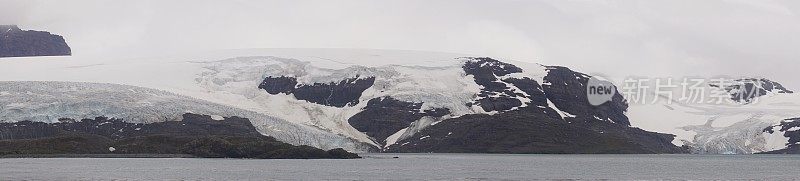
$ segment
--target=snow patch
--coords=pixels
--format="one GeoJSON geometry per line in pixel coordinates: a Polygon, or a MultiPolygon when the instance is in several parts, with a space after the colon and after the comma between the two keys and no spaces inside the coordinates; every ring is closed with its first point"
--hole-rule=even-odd
{"type": "MultiPolygon", "coordinates": [[[[570,117],[563,111],[562,111],[556,107],[554,103],[548,98],[547,101],[548,107],[549,107],[556,111],[556,112],[561,118],[563,121],[566,117],[570,117]]],[[[573,117],[575,116],[573,115],[572,115],[573,117]]]]}
{"type": "Polygon", "coordinates": [[[573,118],[577,116],[572,114],[571,114],[565,111],[562,111],[563,114],[567,117],[573,118]]]}
{"type": "Polygon", "coordinates": [[[404,128],[391,135],[385,140],[386,142],[386,146],[392,145],[396,143],[401,136],[405,133],[408,128],[404,128]]]}
{"type": "Polygon", "coordinates": [[[210,115],[211,119],[218,121],[221,121],[225,119],[223,116],[215,115],[211,115],[211,117],[210,115]]]}

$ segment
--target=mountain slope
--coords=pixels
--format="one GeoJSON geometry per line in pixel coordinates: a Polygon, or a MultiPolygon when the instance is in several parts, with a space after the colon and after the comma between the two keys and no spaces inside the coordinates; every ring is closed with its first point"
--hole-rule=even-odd
{"type": "MultiPolygon", "coordinates": [[[[327,148],[338,146],[351,150],[383,149],[387,151],[418,152],[438,151],[447,152],[472,150],[476,152],[553,153],[675,153],[683,151],[670,143],[671,135],[648,132],[631,127],[626,113],[628,105],[621,95],[615,94],[610,102],[597,106],[590,105],[586,98],[586,85],[591,76],[565,68],[453,54],[407,51],[367,50],[338,50],[322,49],[296,50],[279,49],[275,50],[244,50],[169,58],[127,59],[88,59],[68,57],[21,58],[0,61],[0,80],[18,81],[61,81],[110,83],[151,88],[219,105],[227,109],[195,109],[196,102],[189,103],[192,112],[211,115],[248,117],[262,132],[288,142],[327,148]],[[428,143],[415,141],[425,136],[453,132],[455,141],[464,143],[461,149],[429,149],[401,146],[428,143]],[[507,138],[506,145],[467,144],[474,141],[491,140],[499,136],[507,138]],[[47,71],[51,76],[26,73],[22,70],[47,71]],[[286,132],[287,126],[302,133],[279,135],[286,132]],[[461,134],[484,133],[475,138],[461,134]],[[368,149],[359,147],[362,142],[373,146],[368,149]],[[266,119],[270,124],[259,124],[266,119]],[[515,138],[510,135],[528,135],[515,138]]],[[[28,118],[34,121],[51,121],[65,115],[77,120],[85,116],[108,116],[129,121],[156,122],[169,120],[158,118],[137,118],[135,114],[124,114],[136,109],[137,97],[117,102],[105,101],[104,105],[122,105],[111,109],[91,108],[93,104],[66,104],[70,108],[81,108],[78,113],[68,114],[43,100],[27,112],[3,111],[8,118],[28,118]]],[[[84,90],[53,92],[51,96],[78,94],[91,102],[115,96],[85,96],[91,94],[125,95],[123,88],[112,86],[96,92],[84,90]]],[[[188,109],[180,105],[186,101],[167,99],[166,103],[174,102],[178,105],[144,107],[159,115],[178,115],[188,109]],[[159,107],[178,107],[165,110],[159,107]]],[[[25,101],[14,100],[3,106],[12,107],[25,101]]],[[[26,94],[24,89],[14,90],[15,94],[26,94]]],[[[448,147],[448,142],[438,142],[437,146],[448,147]]],[[[66,90],[62,89],[42,88],[46,90],[66,90]]]]}
{"type": "MultiPolygon", "coordinates": [[[[550,143],[550,147],[541,148],[563,152],[584,153],[602,152],[609,153],[677,153],[683,151],[668,143],[672,138],[667,135],[651,134],[645,131],[631,131],[625,134],[609,134],[591,135],[602,138],[616,136],[607,139],[627,143],[630,149],[614,144],[603,151],[584,151],[576,148],[598,146],[593,144],[575,145],[576,143],[591,142],[586,136],[588,131],[617,133],[636,129],[627,127],[629,123],[624,113],[628,106],[619,94],[615,95],[612,102],[598,106],[592,106],[586,101],[585,85],[590,76],[572,71],[563,67],[532,66],[526,70],[511,64],[488,58],[466,58],[455,58],[456,65],[429,70],[424,73],[412,70],[420,67],[389,66],[373,67],[352,67],[336,70],[326,70],[311,66],[302,66],[300,61],[282,61],[275,66],[277,73],[269,73],[259,86],[272,96],[285,96],[289,99],[304,100],[312,107],[344,110],[355,114],[345,116],[347,123],[359,132],[366,133],[369,139],[387,151],[419,152],[442,151],[460,151],[451,149],[429,150],[415,148],[401,149],[392,146],[398,143],[416,145],[414,138],[420,132],[445,132],[452,129],[475,126],[467,124],[441,128],[433,125],[451,123],[463,116],[478,115],[488,115],[478,121],[488,121],[487,124],[508,124],[512,126],[525,126],[526,121],[561,122],[567,126],[547,127],[532,127],[528,129],[499,131],[500,127],[478,126],[493,134],[486,134],[484,138],[501,135],[551,131],[563,133],[573,137],[572,141],[550,143]],[[461,93],[475,97],[456,96],[445,94],[469,90],[470,80],[463,81],[463,77],[470,77],[479,90],[461,93]],[[312,99],[293,91],[309,88],[320,87],[314,95],[325,95],[312,99]],[[524,115],[505,122],[491,121],[510,111],[524,115]],[[360,100],[368,100],[366,104],[360,104],[358,99],[346,99],[332,106],[329,102],[349,95],[361,95],[360,100]],[[370,87],[366,89],[357,85],[358,80],[366,81],[370,87]],[[429,90],[438,86],[452,91],[429,90]],[[459,64],[463,72],[460,76],[456,69],[459,64]],[[446,73],[455,72],[450,74],[436,74],[437,70],[446,73]],[[299,70],[285,67],[305,67],[299,70]],[[460,81],[448,81],[451,76],[460,81]],[[619,125],[615,126],[600,126],[600,124],[619,125]],[[653,137],[656,139],[640,139],[644,137],[653,137]],[[314,80],[307,83],[298,80],[314,80]],[[402,87],[407,83],[414,87],[402,87]],[[447,84],[431,81],[436,79],[447,84]],[[536,80],[544,82],[540,85],[536,80]]],[[[514,141],[525,144],[536,144],[542,141],[518,136],[514,141]]],[[[477,145],[469,145],[476,152],[492,152],[477,145]]],[[[322,113],[317,115],[326,119],[343,119],[322,113]]],[[[474,138],[461,138],[461,142],[474,142],[482,139],[474,138]]],[[[540,134],[542,138],[561,137],[566,135],[540,134]]],[[[537,148],[528,148],[527,152],[542,152],[537,148]]],[[[453,146],[440,142],[435,146],[446,147],[453,146]]],[[[504,148],[512,148],[508,144],[504,148]]],[[[526,152],[521,150],[513,152],[526,152]]],[[[336,114],[341,112],[331,111],[336,114]]]]}
{"type": "Polygon", "coordinates": [[[0,81],[0,122],[36,121],[38,122],[57,123],[65,119],[79,120],[88,118],[103,117],[122,119],[126,122],[138,124],[181,121],[185,113],[194,113],[212,115],[217,118],[237,116],[251,119],[253,125],[262,134],[272,136],[281,141],[297,145],[308,145],[324,149],[345,148],[349,150],[365,151],[371,149],[360,142],[311,127],[290,123],[283,120],[254,112],[179,95],[159,90],[123,85],[100,83],[59,82],[19,81],[0,81]]]}
{"type": "Polygon", "coordinates": [[[586,120],[571,122],[538,114],[530,114],[530,108],[519,109],[494,115],[474,114],[446,120],[431,126],[408,138],[386,148],[387,152],[437,152],[480,153],[602,153],[606,154],[635,153],[643,154],[670,153],[684,153],[684,150],[671,144],[672,135],[655,133],[607,122],[599,122],[595,120],[586,120]]]}
{"type": "Polygon", "coordinates": [[[327,151],[307,146],[295,146],[278,141],[274,137],[265,136],[258,132],[248,119],[235,117],[215,119],[211,116],[188,114],[183,114],[181,120],[143,124],[123,122],[122,120],[101,117],[79,120],[63,119],[58,123],[46,123],[25,121],[12,123],[0,123],[0,156],[52,154],[187,154],[197,157],[218,158],[361,158],[341,149],[335,149],[327,151]]]}

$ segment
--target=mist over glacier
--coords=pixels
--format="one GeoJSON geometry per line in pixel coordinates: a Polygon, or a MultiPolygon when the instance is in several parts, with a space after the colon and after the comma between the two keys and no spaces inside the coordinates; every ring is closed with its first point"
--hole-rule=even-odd
{"type": "Polygon", "coordinates": [[[46,30],[63,34],[78,56],[111,56],[134,57],[197,50],[253,48],[353,48],[394,49],[465,53],[576,68],[590,74],[604,74],[618,82],[626,76],[713,76],[720,75],[769,77],[790,87],[800,87],[800,80],[794,79],[794,66],[773,66],[778,65],[795,65],[799,52],[794,50],[800,43],[796,32],[800,31],[799,3],[795,1],[746,1],[734,0],[697,2],[651,1],[620,2],[616,1],[482,1],[422,1],[382,2],[355,0],[337,1],[188,1],[184,0],[108,1],[94,0],[60,1],[34,0],[8,0],[0,8],[0,24],[19,24],[24,28],[46,30]]]}

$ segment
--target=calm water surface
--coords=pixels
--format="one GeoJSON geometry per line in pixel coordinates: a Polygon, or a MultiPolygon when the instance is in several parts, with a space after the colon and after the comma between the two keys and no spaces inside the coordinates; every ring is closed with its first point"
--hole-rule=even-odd
{"type": "Polygon", "coordinates": [[[233,180],[488,180],[571,179],[718,179],[746,179],[791,180],[800,178],[800,155],[497,155],[475,154],[365,154],[366,159],[346,160],[269,160],[170,158],[40,158],[0,159],[0,180],[233,180]]]}

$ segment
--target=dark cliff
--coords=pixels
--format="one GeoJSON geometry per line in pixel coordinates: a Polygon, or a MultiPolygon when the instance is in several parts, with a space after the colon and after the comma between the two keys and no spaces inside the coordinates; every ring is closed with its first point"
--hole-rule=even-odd
{"type": "Polygon", "coordinates": [[[22,30],[15,25],[0,25],[0,57],[17,57],[40,56],[62,56],[71,55],[71,50],[62,36],[52,34],[44,31],[22,30]]]}

